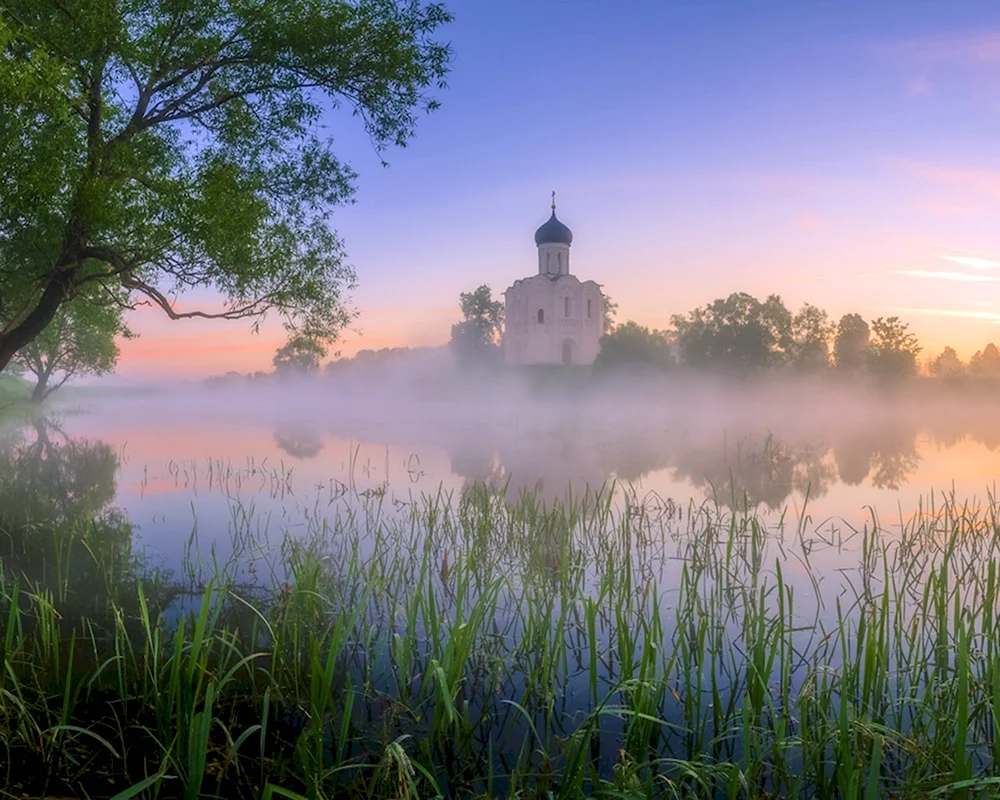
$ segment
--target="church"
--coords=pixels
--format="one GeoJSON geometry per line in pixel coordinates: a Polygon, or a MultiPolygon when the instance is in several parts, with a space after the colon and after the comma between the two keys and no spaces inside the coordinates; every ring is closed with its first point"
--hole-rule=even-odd
{"type": "Polygon", "coordinates": [[[504,363],[510,365],[591,365],[598,354],[603,325],[603,295],[599,284],[592,280],[580,281],[570,270],[570,249],[573,237],[571,230],[557,218],[554,191],[551,217],[534,233],[538,256],[538,269],[536,274],[515,281],[505,292],[505,327],[503,337],[504,363]]]}

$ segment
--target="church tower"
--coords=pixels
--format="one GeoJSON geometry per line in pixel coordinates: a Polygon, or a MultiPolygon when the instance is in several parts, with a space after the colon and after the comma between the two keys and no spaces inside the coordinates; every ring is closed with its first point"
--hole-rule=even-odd
{"type": "Polygon", "coordinates": [[[505,325],[503,339],[504,362],[513,365],[590,365],[596,357],[603,328],[603,296],[599,284],[591,280],[581,281],[570,272],[570,250],[573,239],[572,231],[556,217],[555,193],[552,192],[551,217],[537,229],[534,236],[538,257],[537,274],[516,281],[505,292],[505,325]]]}
{"type": "Polygon", "coordinates": [[[557,219],[556,214],[555,192],[553,192],[551,206],[552,212],[548,221],[538,228],[535,234],[535,242],[538,249],[539,265],[538,274],[549,275],[570,274],[569,264],[570,248],[572,241],[572,232],[567,226],[557,219]]]}

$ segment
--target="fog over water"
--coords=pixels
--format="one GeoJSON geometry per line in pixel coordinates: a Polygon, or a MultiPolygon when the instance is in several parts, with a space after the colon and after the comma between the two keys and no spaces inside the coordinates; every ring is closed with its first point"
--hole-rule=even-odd
{"type": "Polygon", "coordinates": [[[179,507],[188,512],[196,467],[214,461],[235,465],[260,464],[293,472],[297,498],[310,487],[344,485],[366,490],[385,488],[389,497],[456,489],[479,480],[507,486],[510,493],[533,489],[549,499],[615,482],[683,504],[710,502],[772,514],[800,514],[804,506],[815,520],[833,516],[855,523],[870,517],[869,505],[885,515],[912,509],[931,491],[952,491],[964,499],[983,498],[1000,470],[1000,422],[991,390],[964,391],[920,381],[889,387],[824,379],[725,380],[691,376],[596,378],[588,374],[477,373],[460,375],[434,362],[288,383],[239,382],[215,388],[166,386],[145,392],[80,395],[56,408],[60,429],[68,437],[104,441],[123,456],[118,481],[119,500],[140,516],[159,516],[179,507]]]}

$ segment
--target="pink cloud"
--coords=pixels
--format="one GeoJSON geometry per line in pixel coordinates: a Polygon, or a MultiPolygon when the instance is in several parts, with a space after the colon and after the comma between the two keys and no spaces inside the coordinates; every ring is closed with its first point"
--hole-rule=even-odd
{"type": "Polygon", "coordinates": [[[929,37],[895,44],[888,48],[889,52],[907,61],[925,64],[958,63],[1000,64],[1000,30],[986,32],[980,32],[964,35],[929,37]]]}
{"type": "Polygon", "coordinates": [[[919,97],[930,93],[932,89],[931,83],[926,76],[921,75],[911,82],[908,87],[907,90],[908,95],[912,97],[919,97]]]}
{"type": "Polygon", "coordinates": [[[888,274],[925,278],[937,279],[964,282],[993,282],[1000,281],[1000,277],[980,274],[972,274],[948,271],[903,270],[890,270],[888,274]]]}
{"type": "Polygon", "coordinates": [[[1000,170],[966,167],[956,167],[899,159],[895,162],[904,172],[917,179],[957,189],[965,193],[991,198],[1000,199],[1000,170]]]}

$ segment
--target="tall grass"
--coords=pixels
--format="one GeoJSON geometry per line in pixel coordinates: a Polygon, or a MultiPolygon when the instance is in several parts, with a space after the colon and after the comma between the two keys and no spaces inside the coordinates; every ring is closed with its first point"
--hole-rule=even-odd
{"type": "MultiPolygon", "coordinates": [[[[551,504],[529,493],[511,501],[504,492],[478,486],[457,496],[440,493],[392,506],[380,492],[309,514],[305,533],[278,535],[245,506],[232,509],[230,556],[202,550],[193,533],[184,570],[172,579],[147,573],[117,543],[109,559],[96,527],[48,530],[47,569],[26,569],[8,555],[0,573],[0,779],[10,795],[116,797],[506,797],[837,798],[994,796],[1000,787],[1000,635],[998,611],[999,506],[993,496],[981,507],[935,496],[893,530],[875,516],[859,531],[834,523],[769,526],[753,513],[675,504],[610,487],[551,504]]],[[[291,480],[283,471],[260,485],[279,493],[291,480]]]]}

